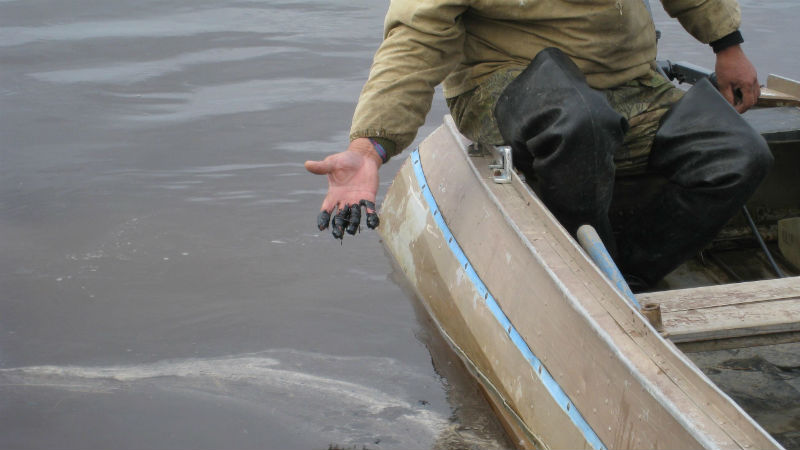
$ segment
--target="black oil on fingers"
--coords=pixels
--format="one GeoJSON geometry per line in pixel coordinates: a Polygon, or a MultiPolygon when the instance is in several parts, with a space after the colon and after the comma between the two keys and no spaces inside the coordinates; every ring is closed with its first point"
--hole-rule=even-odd
{"type": "Polygon", "coordinates": [[[347,207],[349,210],[348,226],[347,226],[346,230],[348,234],[355,235],[359,228],[361,219],[361,206],[357,203],[347,207]]]}
{"type": "Polygon", "coordinates": [[[326,229],[329,225],[331,215],[330,212],[322,210],[319,214],[317,220],[317,224],[320,231],[322,231],[326,229]]]}
{"type": "Polygon", "coordinates": [[[380,221],[376,212],[374,203],[370,201],[366,200],[361,200],[361,205],[363,205],[366,209],[367,214],[366,221],[368,228],[373,229],[378,228],[380,221]]]}
{"type": "Polygon", "coordinates": [[[333,237],[337,239],[342,239],[344,234],[344,229],[348,220],[349,214],[349,209],[346,207],[340,208],[336,215],[333,217],[332,232],[333,237]]]}
{"type": "Polygon", "coordinates": [[[367,225],[370,229],[374,229],[378,227],[380,223],[379,217],[378,217],[377,213],[372,212],[374,213],[367,213],[366,223],[367,225]]]}

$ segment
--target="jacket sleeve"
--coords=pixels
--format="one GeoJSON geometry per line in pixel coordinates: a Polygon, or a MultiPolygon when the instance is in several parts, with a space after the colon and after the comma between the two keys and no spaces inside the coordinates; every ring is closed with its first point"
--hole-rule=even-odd
{"type": "Polygon", "coordinates": [[[720,39],[738,30],[741,20],[741,13],[737,0],[661,0],[665,9],[670,16],[678,19],[684,28],[699,41],[707,44],[720,39]]]}
{"type": "Polygon", "coordinates": [[[395,144],[393,149],[386,149],[390,158],[412,143],[430,108],[435,87],[454,69],[461,60],[464,32],[460,17],[467,7],[466,0],[392,0],[385,21],[384,39],[374,58],[368,80],[362,90],[352,122],[350,138],[373,137],[387,139],[395,144]]]}

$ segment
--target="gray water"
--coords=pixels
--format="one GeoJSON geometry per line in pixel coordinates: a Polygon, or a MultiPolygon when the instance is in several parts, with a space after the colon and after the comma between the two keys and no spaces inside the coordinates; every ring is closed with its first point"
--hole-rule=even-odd
{"type": "MultiPolygon", "coordinates": [[[[0,0],[0,448],[207,448],[324,449],[330,446],[366,448],[502,448],[510,446],[485,402],[398,277],[375,232],[367,231],[340,244],[314,227],[326,180],[306,174],[301,163],[345,148],[353,107],[379,41],[387,0],[342,1],[98,0],[0,0]]],[[[746,50],[761,71],[800,77],[794,28],[800,5],[793,1],[756,2],[744,1],[746,50]]],[[[709,66],[714,58],[706,47],[693,41],[656,6],[664,56],[709,66]]],[[[430,133],[446,111],[439,95],[420,137],[430,133]]],[[[396,158],[381,170],[382,194],[405,157],[396,158]]]]}

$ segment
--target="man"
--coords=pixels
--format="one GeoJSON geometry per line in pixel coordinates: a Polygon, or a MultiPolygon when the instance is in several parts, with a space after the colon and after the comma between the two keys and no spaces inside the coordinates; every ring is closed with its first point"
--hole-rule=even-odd
{"type": "Polygon", "coordinates": [[[386,17],[384,37],[355,111],[348,150],[305,164],[311,173],[328,175],[329,187],[318,221],[320,229],[326,228],[333,212],[333,236],[341,239],[345,230],[353,235],[359,228],[361,205],[366,207],[368,227],[378,226],[375,210],[379,166],[411,143],[429,110],[435,86],[444,81],[444,95],[461,132],[478,143],[511,145],[518,168],[535,184],[542,200],[571,234],[584,222],[596,227],[626,277],[637,291],[649,287],[708,242],[749,197],[766,174],[772,161],[767,145],[738,115],[756,103],[760,91],[755,70],[740,48],[740,13],[736,0],[662,0],[665,10],[699,41],[710,44],[715,54],[719,93],[706,82],[692,88],[685,96],[655,71],[656,33],[645,0],[392,0],[386,17]],[[650,173],[666,179],[666,187],[624,225],[618,238],[613,235],[608,215],[615,176],[650,173]]]}

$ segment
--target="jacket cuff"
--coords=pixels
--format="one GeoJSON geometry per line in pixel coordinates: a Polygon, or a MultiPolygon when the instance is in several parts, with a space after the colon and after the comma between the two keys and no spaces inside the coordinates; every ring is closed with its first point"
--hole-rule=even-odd
{"type": "Polygon", "coordinates": [[[715,53],[718,53],[723,50],[732,46],[740,44],[744,42],[741,32],[737,30],[721,38],[710,43],[710,45],[715,53]]]}
{"type": "Polygon", "coordinates": [[[377,144],[380,145],[385,152],[386,157],[376,147],[376,152],[384,159],[384,163],[399,152],[397,146],[396,140],[392,139],[395,135],[387,135],[384,130],[372,129],[365,129],[351,133],[349,137],[351,141],[360,138],[367,138],[373,141],[373,145],[377,144]]]}

